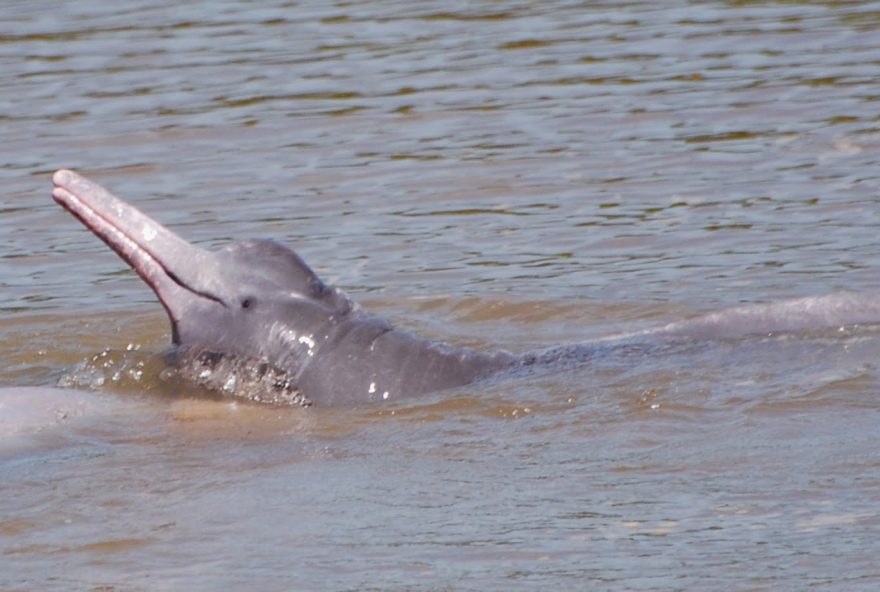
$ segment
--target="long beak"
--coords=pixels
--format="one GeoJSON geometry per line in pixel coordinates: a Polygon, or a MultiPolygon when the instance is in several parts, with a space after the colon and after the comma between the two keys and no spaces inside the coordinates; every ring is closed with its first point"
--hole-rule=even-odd
{"type": "Polygon", "coordinates": [[[53,199],[71,213],[129,264],[156,293],[172,321],[173,341],[177,344],[177,324],[187,307],[204,298],[223,304],[219,297],[211,293],[210,288],[203,279],[214,263],[212,253],[193,245],[97,184],[72,171],[62,169],[53,174],[53,199]]]}

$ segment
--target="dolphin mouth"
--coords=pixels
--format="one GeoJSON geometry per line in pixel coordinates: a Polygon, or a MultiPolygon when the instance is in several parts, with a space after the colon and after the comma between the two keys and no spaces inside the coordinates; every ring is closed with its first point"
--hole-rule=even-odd
{"type": "Polygon", "coordinates": [[[173,342],[178,344],[177,325],[185,308],[199,298],[211,300],[225,307],[223,300],[208,290],[196,287],[195,277],[199,267],[208,264],[210,253],[192,245],[171,231],[97,184],[72,171],[63,169],[55,172],[52,179],[54,185],[52,198],[81,222],[131,266],[156,294],[172,321],[173,342]]]}

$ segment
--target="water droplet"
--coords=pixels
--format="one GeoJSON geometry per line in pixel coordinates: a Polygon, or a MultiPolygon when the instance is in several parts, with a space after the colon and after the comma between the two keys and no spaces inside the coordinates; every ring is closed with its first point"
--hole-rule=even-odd
{"type": "Polygon", "coordinates": [[[312,336],[303,335],[299,337],[297,341],[302,344],[307,346],[308,348],[307,354],[310,356],[314,355],[315,342],[312,336]]]}
{"type": "Polygon", "coordinates": [[[226,380],[223,386],[223,390],[228,393],[233,393],[236,387],[237,380],[235,374],[230,374],[226,380]]]}

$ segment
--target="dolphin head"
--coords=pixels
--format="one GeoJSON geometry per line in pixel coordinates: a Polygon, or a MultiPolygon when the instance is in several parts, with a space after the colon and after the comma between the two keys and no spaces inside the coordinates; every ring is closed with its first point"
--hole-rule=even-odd
{"type": "Polygon", "coordinates": [[[166,299],[157,291],[171,319],[173,328],[172,339],[174,344],[267,359],[278,366],[302,368],[323,344],[335,335],[341,325],[351,317],[357,306],[341,291],[324,283],[294,251],[273,240],[247,240],[233,243],[209,255],[198,269],[187,268],[176,275],[181,281],[178,285],[192,287],[187,293],[166,299]]]}
{"type": "Polygon", "coordinates": [[[221,376],[223,386],[241,379],[242,360],[248,360],[247,370],[257,378],[285,384],[291,394],[295,389],[295,380],[323,345],[338,335],[357,308],[343,292],[324,283],[295,252],[272,240],[250,240],[233,243],[217,251],[209,251],[193,245],[95,183],[70,170],[58,170],[53,177],[53,198],[126,261],[156,293],[171,321],[172,341],[180,351],[192,353],[200,363],[216,371],[217,361],[226,357],[226,374],[234,371],[227,361],[235,358],[238,376],[221,376]]]}

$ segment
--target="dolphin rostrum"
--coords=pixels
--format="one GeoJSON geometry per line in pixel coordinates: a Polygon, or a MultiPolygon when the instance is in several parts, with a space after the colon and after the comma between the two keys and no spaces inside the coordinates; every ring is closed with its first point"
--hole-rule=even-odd
{"type": "Polygon", "coordinates": [[[94,182],[70,170],[58,170],[53,177],[53,198],[117,253],[154,290],[171,320],[173,349],[170,358],[179,375],[214,391],[275,404],[353,404],[392,399],[460,386],[507,371],[553,363],[583,363],[605,347],[636,347],[653,341],[731,337],[753,333],[768,333],[880,321],[880,304],[877,299],[848,293],[738,308],[611,339],[519,355],[501,351],[490,353],[436,343],[394,328],[384,320],[368,314],[339,289],[326,285],[295,252],[272,240],[249,240],[233,243],[215,252],[196,247],[94,182]]]}

